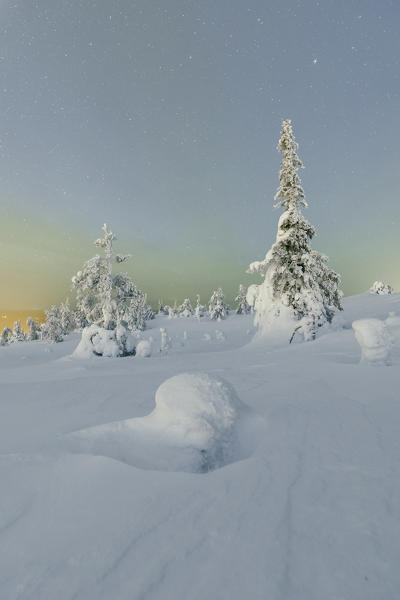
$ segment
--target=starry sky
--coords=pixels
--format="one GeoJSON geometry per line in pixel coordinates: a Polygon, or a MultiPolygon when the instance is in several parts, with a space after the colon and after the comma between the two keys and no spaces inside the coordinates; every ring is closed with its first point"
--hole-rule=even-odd
{"type": "Polygon", "coordinates": [[[400,3],[396,0],[171,0],[62,0],[0,1],[0,185],[1,189],[0,308],[43,308],[70,295],[70,279],[85,260],[97,253],[92,243],[106,221],[118,236],[117,249],[133,256],[124,266],[152,300],[173,301],[200,292],[205,301],[213,288],[221,284],[230,300],[239,284],[259,283],[256,277],[244,274],[249,262],[263,258],[275,238],[280,211],[272,208],[281,158],[276,149],[283,119],[291,118],[305,170],[301,174],[309,206],[305,214],[318,231],[313,246],[330,257],[330,265],[341,273],[345,294],[364,292],[376,279],[384,279],[400,290],[400,178],[399,126],[400,122],[400,3]]]}

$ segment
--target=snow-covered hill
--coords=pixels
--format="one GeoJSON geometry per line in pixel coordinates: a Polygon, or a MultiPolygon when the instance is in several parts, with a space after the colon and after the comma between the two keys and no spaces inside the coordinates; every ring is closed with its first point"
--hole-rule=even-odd
{"type": "MultiPolygon", "coordinates": [[[[360,350],[350,323],[364,317],[386,318],[391,311],[400,316],[400,296],[362,295],[346,299],[341,328],[325,333],[314,342],[291,344],[252,344],[253,328],[249,316],[232,316],[219,323],[203,320],[156,318],[143,337],[153,339],[152,357],[75,359],[70,357],[79,340],[75,333],[61,344],[20,343],[0,348],[0,596],[1,600],[204,600],[399,600],[400,588],[400,358],[394,353],[391,367],[359,365],[360,350]],[[144,438],[138,426],[155,422],[146,417],[154,410],[156,389],[168,378],[186,372],[202,372],[226,380],[236,391],[234,406],[246,416],[240,435],[245,438],[243,449],[204,473],[165,469],[165,457],[176,456],[154,432],[144,438]],[[173,340],[168,354],[158,352],[161,326],[173,340]]],[[[176,419],[187,418],[165,394],[159,408],[178,410],[176,419]]],[[[187,430],[181,420],[180,439],[184,439],[187,430]]]]}

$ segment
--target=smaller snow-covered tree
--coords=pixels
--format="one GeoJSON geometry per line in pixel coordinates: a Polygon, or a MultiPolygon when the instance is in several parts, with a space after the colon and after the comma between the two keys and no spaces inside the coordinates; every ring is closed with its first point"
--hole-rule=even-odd
{"type": "Polygon", "coordinates": [[[211,320],[220,320],[225,318],[229,311],[229,306],[225,303],[222,288],[219,288],[215,291],[214,291],[210,299],[208,308],[209,316],[211,320]]]}
{"type": "Polygon", "coordinates": [[[64,335],[68,334],[75,330],[77,326],[75,314],[71,309],[69,303],[68,297],[65,302],[60,304],[60,317],[62,330],[64,335]]]}
{"type": "Polygon", "coordinates": [[[45,311],[46,315],[46,320],[42,327],[42,335],[44,339],[53,342],[59,342],[63,341],[63,330],[61,322],[61,312],[59,307],[52,305],[49,309],[45,311]]]}
{"type": "Polygon", "coordinates": [[[385,283],[382,281],[375,281],[371,288],[370,288],[369,292],[373,294],[383,295],[387,295],[392,294],[393,290],[393,289],[390,285],[385,283]]]}
{"type": "Polygon", "coordinates": [[[35,341],[40,339],[41,335],[41,328],[40,324],[31,317],[28,317],[26,324],[28,328],[28,331],[26,335],[26,339],[29,341],[35,341]]]}
{"type": "Polygon", "coordinates": [[[184,317],[191,317],[193,314],[193,308],[189,299],[187,297],[183,302],[178,308],[178,312],[179,316],[184,317]]]}
{"type": "Polygon", "coordinates": [[[86,317],[84,312],[80,309],[76,309],[74,313],[74,319],[76,324],[76,328],[78,329],[82,329],[87,326],[89,325],[89,324],[86,317]]]}
{"type": "Polygon", "coordinates": [[[145,294],[145,320],[148,321],[148,320],[152,320],[155,318],[155,314],[151,306],[147,302],[147,294],[145,294]]]}
{"type": "Polygon", "coordinates": [[[3,331],[0,338],[0,345],[4,346],[10,343],[11,335],[12,335],[12,331],[9,327],[5,327],[3,330],[3,331]]]}
{"type": "Polygon", "coordinates": [[[168,306],[164,305],[160,299],[158,302],[158,315],[168,315],[168,306]]]}
{"type": "Polygon", "coordinates": [[[17,342],[24,341],[26,340],[26,336],[24,331],[21,326],[21,322],[22,321],[18,320],[14,322],[14,324],[11,336],[11,342],[17,342]]]}
{"type": "Polygon", "coordinates": [[[177,317],[178,312],[177,303],[175,299],[174,305],[172,307],[170,306],[166,307],[168,308],[168,318],[171,319],[177,317]]]}
{"type": "Polygon", "coordinates": [[[236,298],[235,299],[236,304],[237,302],[236,314],[246,314],[250,312],[250,306],[247,301],[246,296],[247,293],[246,290],[242,284],[240,284],[238,294],[236,298]]]}
{"type": "Polygon", "coordinates": [[[199,321],[200,319],[200,318],[204,316],[205,310],[204,304],[203,306],[200,301],[200,296],[198,293],[196,296],[196,305],[194,311],[195,316],[199,321]]]}
{"type": "Polygon", "coordinates": [[[135,297],[131,299],[129,309],[125,315],[125,321],[129,329],[133,331],[143,331],[146,326],[146,321],[155,317],[151,307],[147,303],[147,296],[142,294],[139,289],[135,297]]]}

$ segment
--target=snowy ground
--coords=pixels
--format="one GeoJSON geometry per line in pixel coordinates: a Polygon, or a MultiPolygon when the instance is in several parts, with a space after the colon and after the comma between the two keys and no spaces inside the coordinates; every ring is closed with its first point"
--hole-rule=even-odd
{"type": "MultiPolygon", "coordinates": [[[[352,320],[369,317],[386,318],[391,310],[400,316],[400,295],[374,296],[366,294],[345,300],[344,322],[348,328],[324,334],[314,342],[286,346],[250,344],[253,335],[250,317],[233,316],[218,324],[204,321],[159,318],[152,322],[144,337],[153,337],[153,357],[77,360],[69,357],[79,341],[75,334],[61,344],[21,343],[0,349],[0,599],[37,600],[205,600],[398,600],[400,593],[400,360],[394,352],[391,366],[376,367],[358,364],[361,352],[351,327],[352,320]],[[125,424],[154,411],[156,390],[167,378],[188,371],[220,376],[231,383],[252,417],[247,450],[220,468],[203,473],[155,469],[137,459],[134,438],[130,455],[125,424]],[[168,355],[157,352],[162,326],[174,340],[168,355]],[[78,441],[100,430],[113,432],[113,436],[94,444],[78,441]]],[[[154,439],[153,455],[162,459],[165,448],[154,439]]]]}

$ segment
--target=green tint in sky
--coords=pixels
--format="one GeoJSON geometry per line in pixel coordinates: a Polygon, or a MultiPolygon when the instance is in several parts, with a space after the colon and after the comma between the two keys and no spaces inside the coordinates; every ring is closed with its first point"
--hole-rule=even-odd
{"type": "Polygon", "coordinates": [[[134,255],[126,267],[153,301],[171,301],[200,292],[205,300],[213,288],[221,284],[231,299],[239,284],[255,281],[244,273],[248,263],[264,256],[274,240],[279,212],[272,209],[280,162],[276,147],[282,119],[291,118],[305,169],[301,174],[309,206],[305,214],[318,230],[314,246],[330,256],[332,265],[342,273],[345,294],[366,290],[379,277],[399,288],[399,146],[400,6],[397,0],[270,0],[135,0],[13,1],[0,4],[0,181],[2,202],[0,248],[0,306],[11,308],[45,307],[70,293],[70,278],[96,251],[92,244],[106,221],[119,237],[119,250],[134,255]]]}

